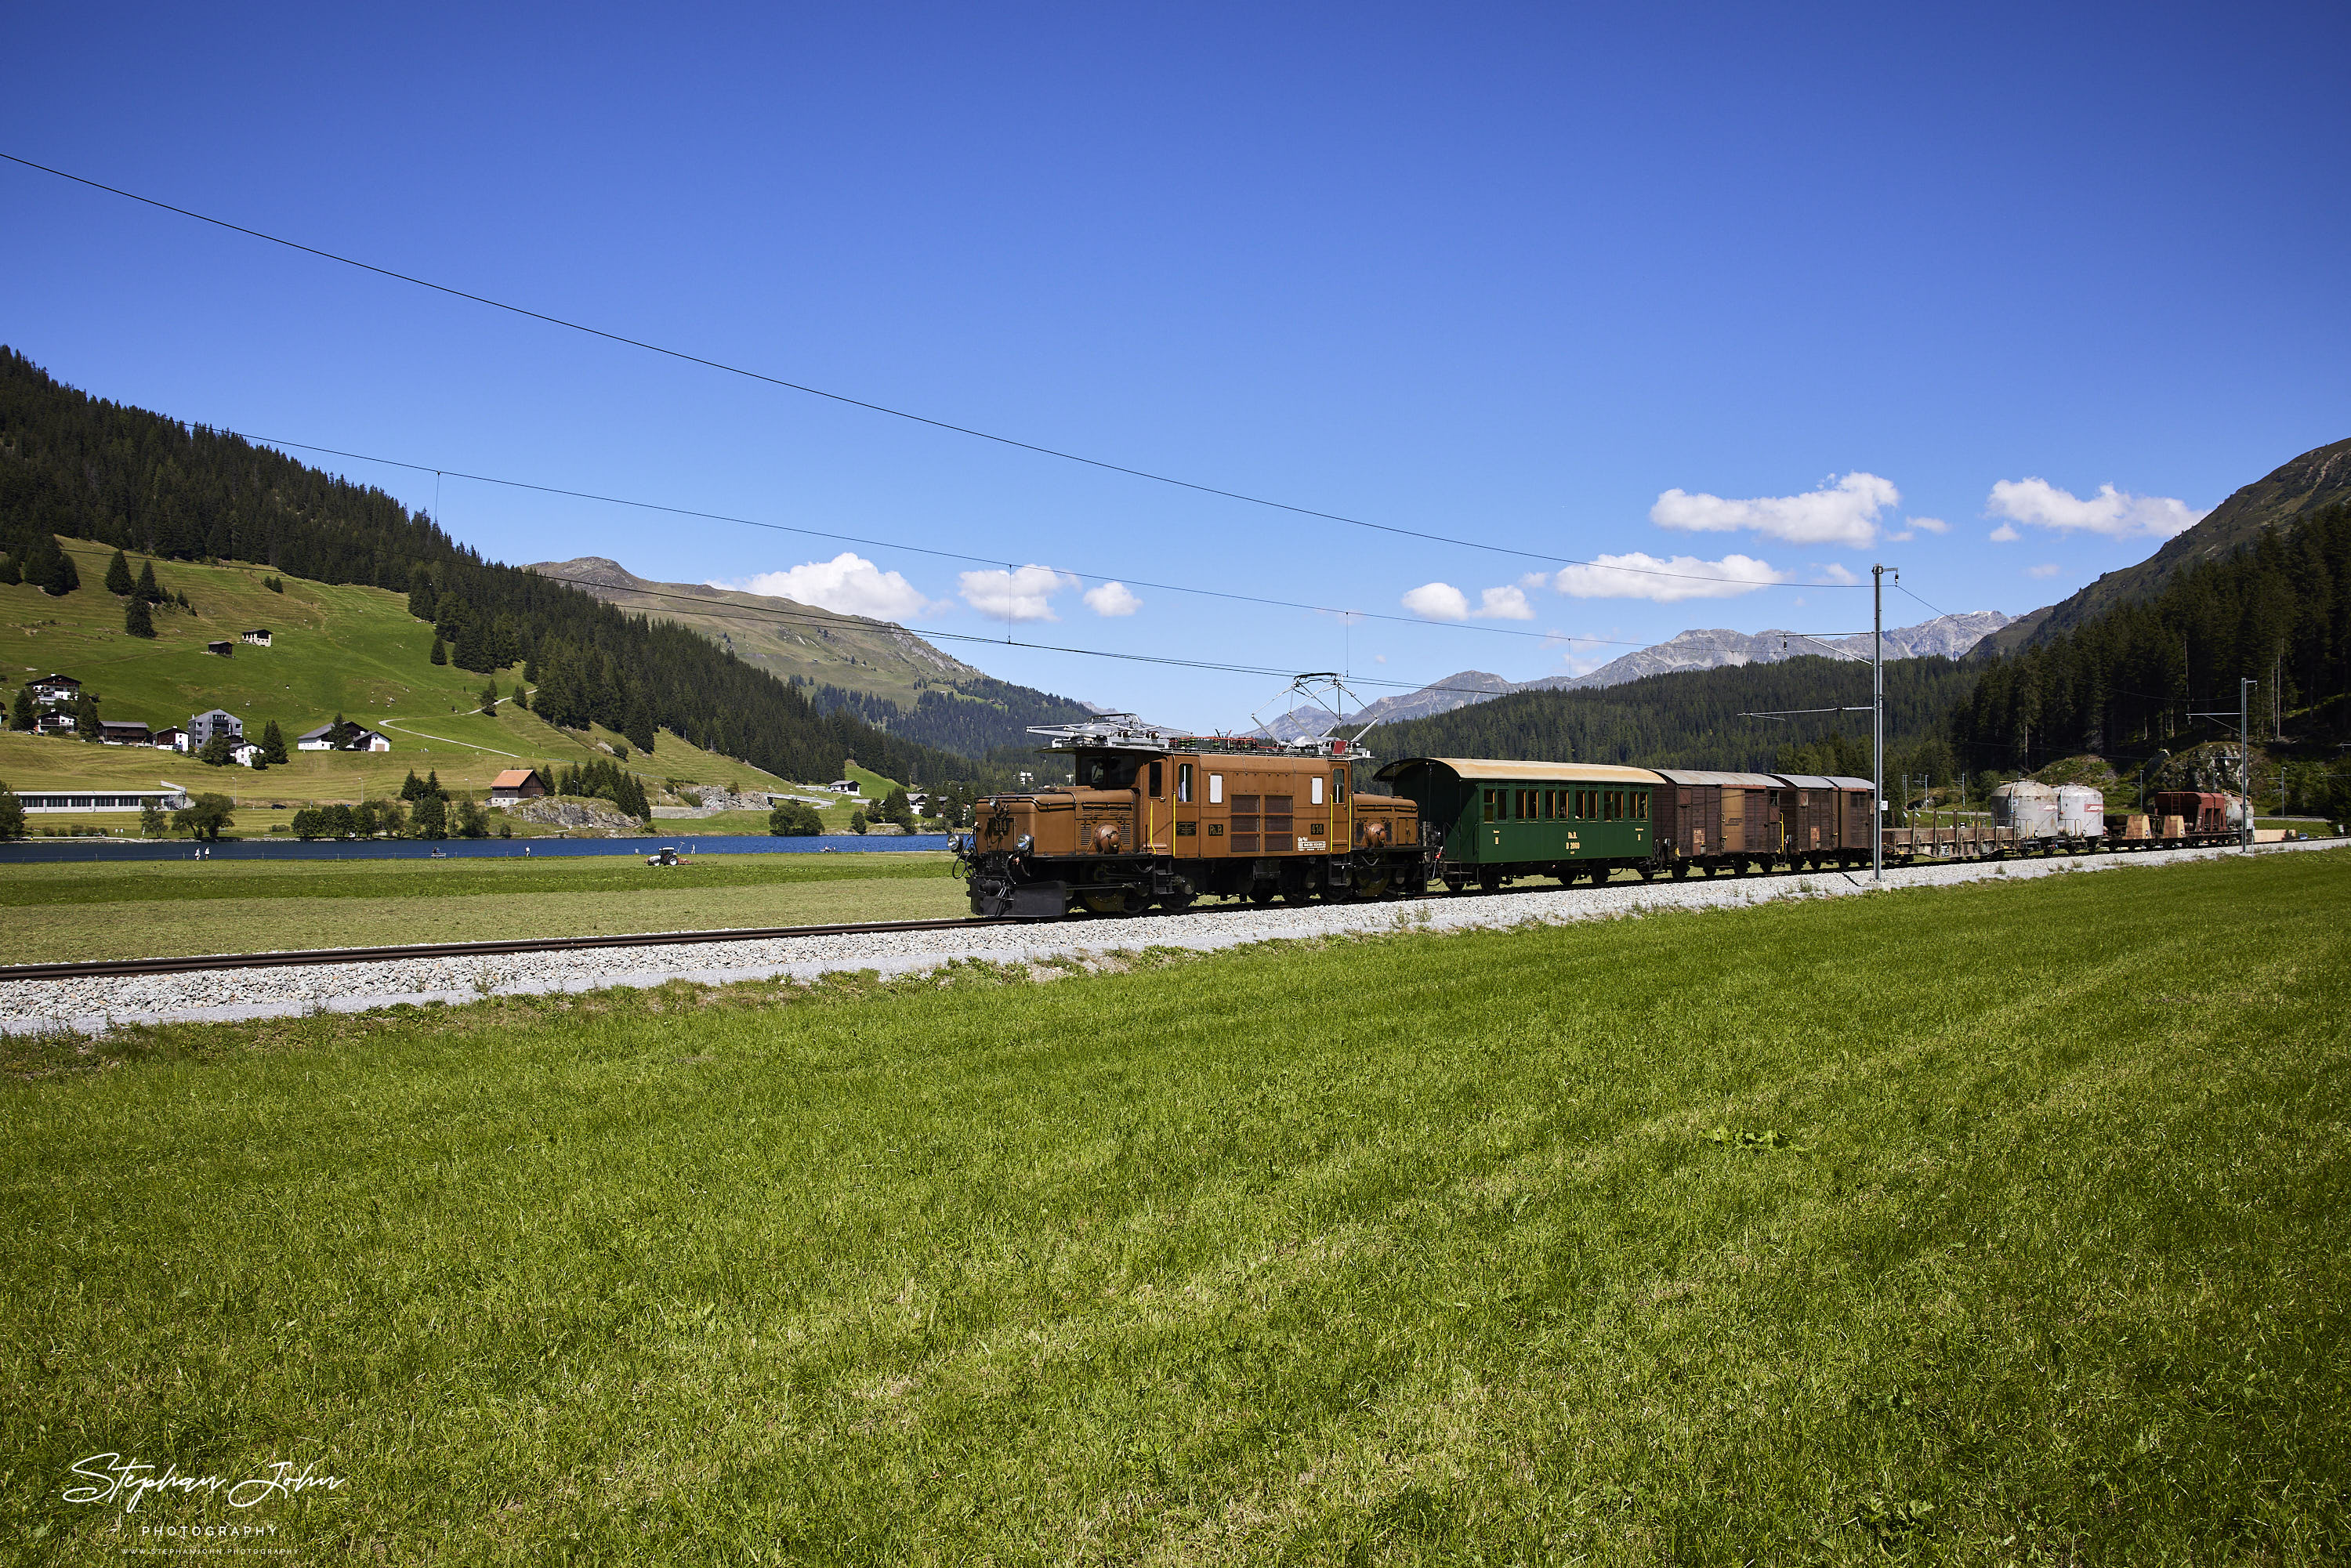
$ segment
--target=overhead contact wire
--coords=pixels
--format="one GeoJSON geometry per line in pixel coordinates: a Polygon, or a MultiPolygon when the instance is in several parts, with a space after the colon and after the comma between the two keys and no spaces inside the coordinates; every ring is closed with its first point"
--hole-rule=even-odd
{"type": "Polygon", "coordinates": [[[1632,567],[1552,555],[1384,524],[1199,483],[1017,439],[817,387],[510,303],[292,240],[2,152],[0,160],[225,230],[410,285],[622,345],[846,405],[1052,458],[1215,497],[1394,535],[1525,559],[1647,577],[1765,587],[1814,589],[1859,588],[1861,583],[1813,582],[1752,583],[1749,580],[1632,567]]]}

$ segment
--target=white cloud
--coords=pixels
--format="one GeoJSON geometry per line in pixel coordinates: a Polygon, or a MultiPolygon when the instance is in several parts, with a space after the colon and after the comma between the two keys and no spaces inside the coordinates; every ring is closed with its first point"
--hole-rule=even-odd
{"type": "Polygon", "coordinates": [[[1539,572],[1522,579],[1519,584],[1482,589],[1479,607],[1472,610],[1465,592],[1441,580],[1424,584],[1402,595],[1401,604],[1412,612],[1432,620],[1458,621],[1471,618],[1531,621],[1537,617],[1527,599],[1525,589],[1542,586],[1548,580],[1539,572]]]}
{"type": "Polygon", "coordinates": [[[1913,517],[1907,519],[1907,528],[1938,535],[1948,532],[1949,526],[1944,519],[1929,517],[1913,517]]]}
{"type": "Polygon", "coordinates": [[[1467,619],[1469,612],[1467,598],[1459,590],[1441,581],[1433,581],[1409,591],[1399,601],[1405,608],[1416,614],[1435,620],[1456,621],[1467,619]]]}
{"type": "Polygon", "coordinates": [[[1667,603],[1687,599],[1735,597],[1785,580],[1787,576],[1761,560],[1738,554],[1709,561],[1682,555],[1664,559],[1640,551],[1618,555],[1602,555],[1594,565],[1565,567],[1553,579],[1553,586],[1562,593],[1579,598],[1632,598],[1667,603]]]}
{"type": "Polygon", "coordinates": [[[871,561],[846,550],[829,561],[804,563],[786,570],[764,572],[737,582],[713,581],[711,586],[784,598],[840,613],[897,621],[935,609],[921,591],[896,571],[883,572],[871,561]]]}
{"type": "Polygon", "coordinates": [[[1830,582],[1849,585],[1857,585],[1861,580],[1858,576],[1839,563],[1833,562],[1816,567],[1817,572],[1830,582]]]}
{"type": "Polygon", "coordinates": [[[1087,591],[1082,595],[1084,602],[1099,615],[1106,617],[1121,617],[1132,615],[1143,606],[1143,601],[1120,581],[1111,580],[1087,591]]]}
{"type": "Polygon", "coordinates": [[[2032,526],[2065,531],[2082,530],[2120,539],[2138,536],[2167,539],[2187,530],[2209,513],[2191,508],[2177,498],[2139,496],[2119,491],[2111,484],[2102,485],[2096,497],[2079,497],[2038,477],[1997,482],[1991,488],[1986,515],[2032,526]]]}
{"type": "Polygon", "coordinates": [[[1867,473],[1856,472],[1825,482],[1822,487],[1797,497],[1728,499],[1708,494],[1690,495],[1676,487],[1661,494],[1650,512],[1651,520],[1661,527],[1687,531],[1751,530],[1792,543],[1866,546],[1876,539],[1878,512],[1899,502],[1899,492],[1890,481],[1867,473]]]}
{"type": "Polygon", "coordinates": [[[1081,586],[1079,578],[1032,563],[1014,570],[992,570],[960,572],[959,589],[967,604],[991,619],[1016,622],[1058,621],[1050,602],[1055,592],[1081,586]]]}
{"type": "Polygon", "coordinates": [[[1481,607],[1473,613],[1479,618],[1529,621],[1535,619],[1535,612],[1527,601],[1523,588],[1518,585],[1510,585],[1481,590],[1481,607]]]}
{"type": "Polygon", "coordinates": [[[2061,567],[2054,563],[2047,563],[2028,568],[2026,575],[2035,579],[2046,579],[2054,577],[2060,573],[2061,567]]]}
{"type": "Polygon", "coordinates": [[[1377,664],[1384,665],[1387,664],[1387,657],[1383,654],[1374,655],[1374,662],[1377,664]]]}
{"type": "Polygon", "coordinates": [[[1988,536],[1991,541],[1996,543],[2010,543],[2017,540],[2022,537],[2012,526],[2003,523],[1993,530],[1988,536]]]}

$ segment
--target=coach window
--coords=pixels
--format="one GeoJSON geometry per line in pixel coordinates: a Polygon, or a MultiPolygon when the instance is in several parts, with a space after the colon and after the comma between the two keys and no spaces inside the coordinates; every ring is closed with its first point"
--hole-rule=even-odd
{"type": "Polygon", "coordinates": [[[1321,776],[1313,776],[1310,781],[1310,803],[1318,806],[1324,804],[1325,779],[1321,776]]]}
{"type": "Polygon", "coordinates": [[[1481,791],[1482,797],[1483,821],[1490,822],[1496,820],[1498,799],[1501,791],[1492,789],[1486,789],[1481,791]]]}
{"type": "Polygon", "coordinates": [[[1189,803],[1193,797],[1193,764],[1182,763],[1177,766],[1176,787],[1176,801],[1189,803]]]}
{"type": "Polygon", "coordinates": [[[1634,815],[1636,821],[1648,821],[1650,799],[1648,791],[1638,791],[1633,795],[1634,815]]]}
{"type": "Polygon", "coordinates": [[[1208,803],[1218,804],[1223,802],[1223,779],[1221,773],[1212,772],[1207,775],[1208,803]]]}

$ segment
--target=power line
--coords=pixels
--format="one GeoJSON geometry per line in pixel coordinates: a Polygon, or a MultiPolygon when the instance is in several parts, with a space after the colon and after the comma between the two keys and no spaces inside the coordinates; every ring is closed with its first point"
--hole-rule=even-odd
{"type": "MultiPolygon", "coordinates": [[[[1044,563],[1013,561],[734,516],[489,476],[221,428],[217,433],[256,444],[301,450],[434,474],[511,488],[783,532],[884,549],[918,553],[946,559],[1011,569],[1044,563]]],[[[1655,644],[1553,632],[1535,632],[1322,606],[1060,568],[1045,569],[1103,582],[1117,580],[1158,591],[1172,591],[1247,603],[1384,621],[1411,625],[1530,638],[1546,642],[1564,641],[1642,648],[1655,644]]]]}
{"type": "MultiPolygon", "coordinates": [[[[1293,679],[1294,670],[1032,643],[1003,638],[904,626],[891,622],[885,628],[922,638],[1033,650],[1208,671],[1293,679]]],[[[667,593],[653,590],[632,589],[626,591],[638,597],[671,600],[697,606],[697,615],[703,619],[749,621],[777,620],[830,626],[839,625],[839,617],[826,613],[743,608],[747,612],[727,613],[709,608],[714,601],[694,595],[667,593]]],[[[1490,697],[1510,694],[1485,688],[1468,688],[1350,676],[1352,684],[1387,687],[1405,691],[1431,691],[1490,697]]],[[[546,580],[592,591],[611,585],[547,573],[533,573],[546,580]]]]}
{"type": "Polygon", "coordinates": [[[1649,577],[1767,587],[1813,589],[1858,588],[1860,583],[1816,582],[1753,583],[1748,580],[1625,566],[1563,557],[1387,525],[1207,485],[1036,444],[830,391],[486,297],[292,240],[1,152],[0,160],[178,215],[397,281],[642,350],[846,405],[1045,456],[1219,497],[1390,534],[1525,559],[1649,577]]]}

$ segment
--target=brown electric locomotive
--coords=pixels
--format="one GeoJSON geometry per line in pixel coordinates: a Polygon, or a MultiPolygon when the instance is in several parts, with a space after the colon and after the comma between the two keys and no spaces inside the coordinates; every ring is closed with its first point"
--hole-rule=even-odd
{"type": "Polygon", "coordinates": [[[1290,745],[1226,737],[1183,737],[1113,718],[1047,731],[1047,755],[1070,759],[1071,783],[977,801],[974,829],[954,841],[968,879],[970,905],[976,915],[1052,919],[1080,908],[1102,915],[1134,915],[1154,906],[1180,910],[1203,894],[1298,902],[1317,898],[1370,898],[1426,887],[1416,807],[1409,800],[1354,791],[1347,743],[1334,739],[1290,745]]]}

